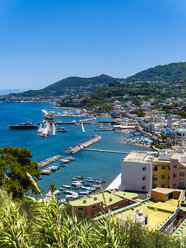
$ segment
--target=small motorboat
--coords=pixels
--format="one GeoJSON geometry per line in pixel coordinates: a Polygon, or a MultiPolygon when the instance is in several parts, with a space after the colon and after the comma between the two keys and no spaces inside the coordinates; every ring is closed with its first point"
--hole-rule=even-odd
{"type": "Polygon", "coordinates": [[[62,185],[63,188],[71,188],[71,186],[69,185],[62,185]]]}
{"type": "Polygon", "coordinates": [[[74,161],[76,159],[74,157],[70,156],[68,156],[67,159],[71,161],[74,161]]]}
{"type": "Polygon", "coordinates": [[[84,179],[84,177],[82,176],[76,176],[76,178],[80,179],[84,179]]]}
{"type": "Polygon", "coordinates": [[[70,160],[66,158],[62,158],[64,159],[60,159],[60,163],[66,163],[70,162],[70,160]]]}
{"type": "Polygon", "coordinates": [[[67,130],[63,127],[57,127],[56,130],[56,132],[67,132],[67,130]]]}
{"type": "Polygon", "coordinates": [[[88,179],[87,177],[87,182],[95,182],[95,179],[88,179]]]}

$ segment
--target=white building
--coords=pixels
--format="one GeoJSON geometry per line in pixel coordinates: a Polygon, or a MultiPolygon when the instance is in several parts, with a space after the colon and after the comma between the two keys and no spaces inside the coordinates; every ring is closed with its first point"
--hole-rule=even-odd
{"type": "Polygon", "coordinates": [[[128,155],[122,159],[121,178],[121,189],[127,191],[127,190],[143,192],[148,192],[149,195],[152,187],[152,170],[153,166],[152,164],[153,156],[148,153],[150,152],[140,151],[133,151],[129,153],[128,154],[128,155]]]}

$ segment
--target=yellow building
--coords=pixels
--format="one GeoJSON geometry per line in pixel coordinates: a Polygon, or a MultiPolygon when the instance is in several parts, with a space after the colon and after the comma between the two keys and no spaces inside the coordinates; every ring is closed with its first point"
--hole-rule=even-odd
{"type": "Polygon", "coordinates": [[[169,188],[170,170],[170,158],[169,156],[161,155],[159,157],[154,159],[153,162],[153,171],[152,184],[152,188],[160,187],[165,188],[169,188]]]}

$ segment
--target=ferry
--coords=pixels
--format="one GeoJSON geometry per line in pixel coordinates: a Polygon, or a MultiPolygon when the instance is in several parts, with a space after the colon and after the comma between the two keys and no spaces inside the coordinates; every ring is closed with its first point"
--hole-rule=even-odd
{"type": "Polygon", "coordinates": [[[29,121],[27,122],[14,125],[9,125],[8,127],[11,129],[38,129],[38,126],[29,121]]]}

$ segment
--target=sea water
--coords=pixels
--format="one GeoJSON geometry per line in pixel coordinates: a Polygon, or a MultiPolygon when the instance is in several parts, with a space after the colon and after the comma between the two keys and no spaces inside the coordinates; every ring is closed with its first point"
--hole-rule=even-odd
{"type": "MultiPolygon", "coordinates": [[[[68,156],[65,152],[69,147],[86,140],[93,135],[98,134],[103,138],[99,141],[88,148],[92,148],[129,152],[132,150],[151,150],[148,148],[122,143],[122,138],[126,137],[126,134],[109,131],[105,131],[99,132],[95,131],[99,127],[96,125],[84,125],[85,133],[82,132],[81,126],[68,124],[69,125],[61,125],[66,128],[68,132],[56,132],[55,136],[51,135],[46,138],[39,137],[37,133],[37,129],[31,130],[17,130],[9,129],[7,125],[12,125],[27,121],[31,121],[36,124],[44,118],[41,110],[44,109],[48,111],[55,111],[55,113],[63,111],[60,109],[56,109],[52,103],[0,103],[0,147],[9,146],[26,147],[32,152],[34,161],[39,161],[50,157],[56,155],[68,156]]],[[[71,184],[72,178],[78,175],[81,175],[85,177],[89,176],[97,179],[106,181],[104,188],[110,184],[121,171],[121,159],[125,156],[124,154],[104,153],[92,151],[81,151],[73,155],[76,161],[72,161],[49,175],[41,175],[42,180],[38,183],[44,195],[48,190],[49,185],[54,183],[58,189],[64,184],[71,184]]],[[[76,117],[58,117],[54,120],[67,122],[70,121],[83,119],[76,117]]],[[[50,165],[59,165],[59,161],[57,161],[50,165]]],[[[99,118],[96,120],[107,120],[104,118],[99,118]]]]}

